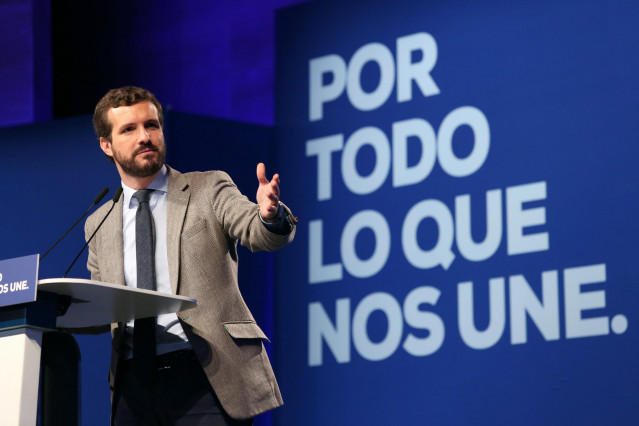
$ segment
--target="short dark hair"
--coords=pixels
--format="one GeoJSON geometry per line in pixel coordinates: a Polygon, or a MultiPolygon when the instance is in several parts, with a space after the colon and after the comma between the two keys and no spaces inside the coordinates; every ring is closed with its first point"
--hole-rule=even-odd
{"type": "Polygon", "coordinates": [[[127,86],[111,90],[103,96],[96,106],[93,118],[93,125],[98,138],[101,137],[111,141],[112,125],[108,118],[108,113],[109,109],[123,106],[130,106],[145,101],[151,102],[157,109],[160,126],[163,127],[163,117],[161,105],[152,93],[147,90],[138,87],[130,86],[127,86]]]}

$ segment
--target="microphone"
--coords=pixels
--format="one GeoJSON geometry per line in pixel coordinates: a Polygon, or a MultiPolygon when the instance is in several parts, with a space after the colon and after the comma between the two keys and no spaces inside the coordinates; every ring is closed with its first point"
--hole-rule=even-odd
{"type": "Polygon", "coordinates": [[[109,187],[104,187],[101,191],[95,198],[93,202],[89,208],[70,228],[41,256],[40,255],[39,261],[41,262],[45,257],[58,243],[62,241],[73,228],[82,220],[86,217],[94,206],[99,203],[102,199],[109,191],[109,187]]]}
{"type": "Polygon", "coordinates": [[[116,190],[112,200],[113,202],[110,208],[107,213],[94,231],[90,237],[86,242],[69,267],[63,276],[63,278],[66,278],[68,274],[90,242],[94,237],[112,211],[117,202],[122,194],[123,190],[123,187],[118,187],[116,190]]]}

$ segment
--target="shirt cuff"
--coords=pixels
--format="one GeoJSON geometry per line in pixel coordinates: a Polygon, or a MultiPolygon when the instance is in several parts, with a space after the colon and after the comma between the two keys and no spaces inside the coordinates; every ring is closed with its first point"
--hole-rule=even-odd
{"type": "Polygon", "coordinates": [[[289,234],[292,230],[292,226],[288,220],[286,220],[287,215],[284,213],[284,209],[282,204],[280,202],[277,214],[273,222],[268,222],[263,219],[258,209],[258,215],[261,221],[267,229],[269,231],[279,235],[285,235],[289,234]]]}

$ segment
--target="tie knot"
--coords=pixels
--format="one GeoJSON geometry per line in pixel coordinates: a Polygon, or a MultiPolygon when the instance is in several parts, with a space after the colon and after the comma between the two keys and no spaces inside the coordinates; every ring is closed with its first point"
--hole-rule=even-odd
{"type": "Polygon", "coordinates": [[[136,191],[133,195],[133,196],[140,204],[149,202],[151,192],[155,191],[152,189],[143,189],[136,191]]]}

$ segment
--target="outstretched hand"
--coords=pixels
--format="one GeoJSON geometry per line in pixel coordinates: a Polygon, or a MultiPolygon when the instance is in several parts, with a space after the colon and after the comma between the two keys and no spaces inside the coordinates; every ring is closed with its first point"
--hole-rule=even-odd
{"type": "Polygon", "coordinates": [[[275,174],[271,180],[267,180],[264,162],[257,165],[257,176],[259,184],[256,196],[256,198],[262,218],[267,221],[274,220],[278,212],[279,206],[279,200],[280,192],[279,187],[280,181],[279,174],[275,174]]]}

